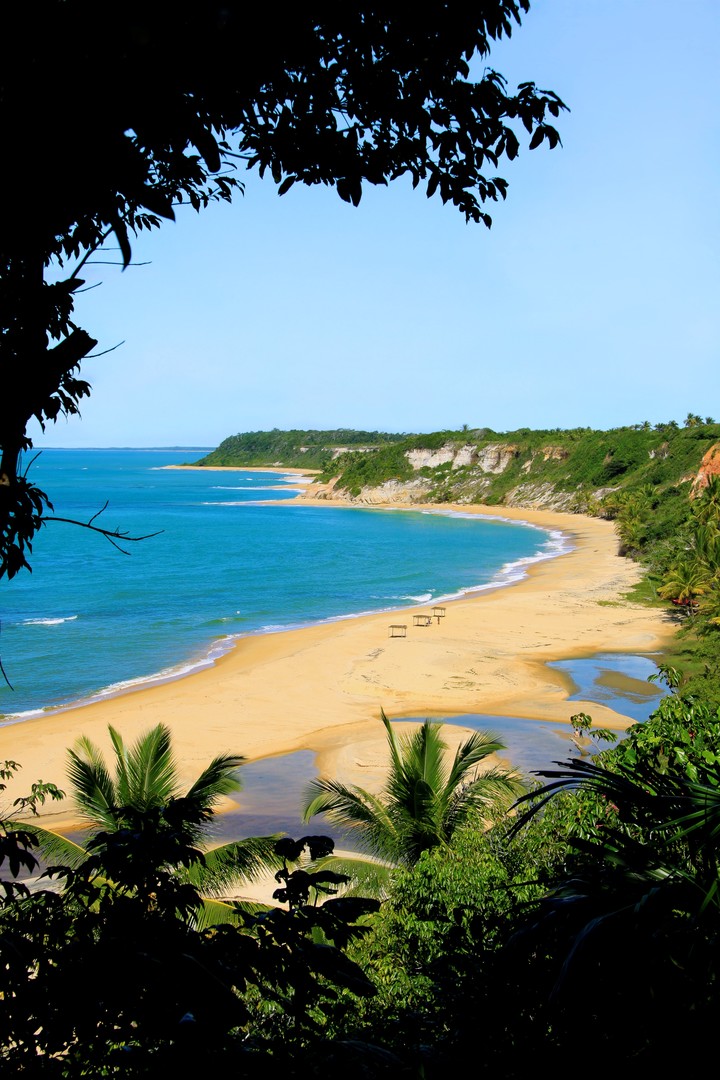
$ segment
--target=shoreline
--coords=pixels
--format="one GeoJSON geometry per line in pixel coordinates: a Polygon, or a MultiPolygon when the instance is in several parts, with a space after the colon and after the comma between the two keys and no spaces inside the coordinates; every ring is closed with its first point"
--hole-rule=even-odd
{"type": "Polygon", "coordinates": [[[216,471],[231,472],[266,472],[287,475],[307,476],[310,484],[312,477],[319,474],[320,470],[316,470],[293,467],[267,466],[206,466],[186,464],[168,464],[158,468],[165,470],[176,470],[210,472],[216,471]]]}
{"type": "MultiPolygon", "coordinates": [[[[290,633],[370,616],[409,616],[414,609],[443,605],[513,586],[526,578],[530,566],[559,557],[573,549],[571,534],[548,525],[535,524],[527,520],[527,515],[535,512],[508,508],[508,516],[495,512],[498,508],[459,504],[397,503],[365,505],[339,498],[317,497],[298,488],[276,484],[272,490],[290,490],[296,492],[293,498],[281,501],[273,499],[259,501],[254,505],[275,506],[308,505],[319,508],[395,512],[424,513],[450,517],[468,517],[477,516],[501,523],[523,525],[545,534],[547,538],[536,553],[504,564],[490,581],[438,596],[426,601],[414,601],[401,607],[391,606],[327,616],[303,622],[290,623],[283,627],[259,627],[240,633],[232,633],[213,638],[201,652],[150,674],[126,679],[65,703],[0,715],[0,730],[30,721],[83,709],[93,705],[184,679],[198,672],[212,667],[244,639],[275,633],[290,633]]],[[[161,469],[201,469],[195,466],[168,465],[161,469]]],[[[225,471],[247,471],[244,467],[216,467],[225,471]]],[[[276,472],[280,470],[268,467],[261,471],[276,472]]]]}
{"type": "MultiPolygon", "coordinates": [[[[414,627],[410,618],[421,606],[339,619],[302,628],[240,637],[214,664],[176,678],[88,704],[38,716],[0,729],[0,757],[19,761],[24,768],[5,793],[9,802],[41,777],[64,787],[66,749],[83,733],[108,751],[107,723],[119,728],[127,742],[160,721],[170,726],[182,783],[190,784],[214,755],[231,750],[251,760],[301,750],[315,751],[321,768],[332,774],[334,764],[364,777],[362,759],[384,740],[378,719],[382,707],[391,718],[487,713],[558,722],[579,711],[590,711],[599,725],[622,730],[629,721],[605,706],[569,700],[565,678],[545,663],[603,652],[653,654],[666,647],[676,630],[662,613],[620,599],[641,575],[640,567],[617,555],[617,540],[613,523],[594,518],[517,508],[435,504],[391,504],[371,508],[456,512],[519,521],[571,537],[575,547],[562,555],[529,564],[521,581],[447,601],[447,617],[427,627],[414,627]],[[389,638],[391,622],[406,622],[407,638],[389,638]]],[[[300,496],[297,504],[369,509],[354,503],[300,496]]],[[[45,807],[40,812],[60,828],[70,811],[45,807]]]]}

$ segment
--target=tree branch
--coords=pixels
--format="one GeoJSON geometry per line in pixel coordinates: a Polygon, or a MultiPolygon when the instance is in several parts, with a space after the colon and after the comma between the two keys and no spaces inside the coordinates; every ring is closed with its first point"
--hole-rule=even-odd
{"type": "Polygon", "coordinates": [[[155,537],[161,534],[165,530],[159,530],[155,532],[138,536],[131,536],[126,530],[116,529],[105,529],[94,524],[98,517],[107,509],[110,502],[106,501],[102,507],[85,522],[63,517],[46,516],[42,519],[44,523],[52,521],[71,524],[93,531],[105,537],[112,545],[117,550],[123,554],[130,555],[121,545],[121,543],[134,543],[155,537]]]}

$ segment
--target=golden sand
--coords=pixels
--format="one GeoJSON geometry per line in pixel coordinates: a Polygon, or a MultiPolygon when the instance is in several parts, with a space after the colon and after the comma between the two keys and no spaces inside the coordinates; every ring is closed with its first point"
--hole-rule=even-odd
{"type": "Polygon", "coordinates": [[[604,706],[567,700],[567,682],[545,662],[609,651],[648,654],[666,647],[674,629],[663,613],[623,601],[622,596],[642,575],[637,565],[620,557],[613,524],[584,516],[537,511],[462,506],[454,509],[527,522],[569,534],[575,547],[563,556],[531,565],[525,581],[447,603],[445,618],[426,627],[414,627],[412,615],[430,607],[364,616],[292,631],[245,637],[213,666],[179,679],[0,729],[0,758],[22,762],[21,780],[5,793],[11,798],[39,778],[64,784],[66,748],[83,733],[108,750],[107,724],[115,725],[129,741],[160,721],[170,726],[183,780],[190,783],[216,753],[231,751],[251,759],[303,749],[316,750],[323,771],[362,778],[364,770],[381,762],[384,734],[377,720],[382,707],[390,717],[488,713],[557,721],[584,709],[603,727],[623,728],[629,721],[604,706]],[[407,637],[389,638],[390,623],[407,623],[407,637]]]}

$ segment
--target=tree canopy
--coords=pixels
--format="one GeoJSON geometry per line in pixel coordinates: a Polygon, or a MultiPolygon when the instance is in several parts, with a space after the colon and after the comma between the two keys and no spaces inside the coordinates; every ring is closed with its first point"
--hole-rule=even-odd
{"type": "Polygon", "coordinates": [[[27,567],[33,537],[48,514],[48,498],[21,475],[18,456],[32,445],[26,429],[33,416],[42,425],[75,412],[90,389],[77,368],[97,342],[73,321],[74,296],[83,285],[82,265],[106,241],[119,246],[122,266],[131,260],[131,238],[173,216],[178,203],[200,210],[214,200],[229,200],[242,185],[237,172],[243,166],[269,175],[283,195],[295,183],[331,185],[344,200],[358,205],[365,184],[383,185],[403,175],[458,209],[468,221],[491,223],[485,204],[506,197],[507,182],[494,171],[517,155],[523,127],[531,147],[557,145],[560,136],[550,122],[565,107],[557,95],[525,81],[512,93],[501,75],[485,67],[476,80],[474,62],[488,57],[491,42],[511,33],[530,0],[488,0],[468,7],[456,0],[424,9],[327,4],[286,9],[279,20],[274,9],[257,9],[250,24],[245,7],[231,0],[181,10],[167,2],[94,4],[87,0],[50,0],[39,15],[31,6],[12,5],[3,12],[0,40],[0,124],[7,163],[0,177],[0,350],[4,387],[0,402],[0,575],[27,567]]]}

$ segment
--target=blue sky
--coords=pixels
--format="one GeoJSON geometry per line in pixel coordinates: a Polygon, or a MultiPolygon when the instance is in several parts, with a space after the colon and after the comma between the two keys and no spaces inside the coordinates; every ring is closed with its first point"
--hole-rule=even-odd
{"type": "Polygon", "coordinates": [[[237,431],[272,428],[349,427],[398,431],[427,431],[466,424],[508,430],[518,427],[599,427],[682,418],[690,411],[720,418],[720,230],[719,226],[720,132],[720,2],[711,0],[538,0],[514,36],[494,49],[490,62],[513,86],[526,79],[556,91],[573,110],[558,121],[564,147],[526,151],[498,171],[511,183],[506,203],[492,208],[494,228],[466,224],[458,213],[400,181],[385,189],[367,189],[359,209],[349,207],[328,189],[295,188],[279,199],[274,185],[248,174],[245,197],[197,216],[190,211],[134,243],[134,259],[151,263],[121,271],[107,266],[93,269],[102,286],[84,295],[80,321],[106,349],[124,340],[122,347],[83,366],[94,391],[81,416],[35,434],[39,446],[215,445],[237,431]]]}

